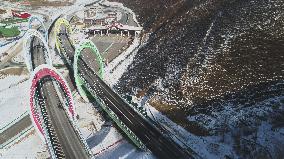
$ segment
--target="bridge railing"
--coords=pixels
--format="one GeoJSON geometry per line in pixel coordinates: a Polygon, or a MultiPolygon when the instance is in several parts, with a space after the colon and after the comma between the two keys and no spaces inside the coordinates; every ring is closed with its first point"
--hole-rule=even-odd
{"type": "Polygon", "coordinates": [[[55,137],[53,136],[49,136],[49,134],[48,130],[50,129],[49,124],[50,126],[51,121],[48,119],[46,109],[42,106],[47,104],[46,103],[44,100],[41,100],[41,101],[37,98],[36,97],[36,101],[40,106],[40,108],[42,113],[39,113],[39,120],[41,120],[41,126],[43,130],[43,135],[45,139],[46,144],[47,142],[48,149],[50,153],[52,159],[54,159],[58,158],[58,154],[56,153],[56,149],[52,143],[51,140],[54,140],[55,137]]]}
{"type": "Polygon", "coordinates": [[[82,143],[84,148],[86,151],[87,153],[88,151],[89,156],[93,156],[93,154],[87,143],[85,137],[84,139],[83,135],[77,125],[77,123],[71,120],[69,120],[73,126],[73,128],[74,128],[77,135],[81,141],[81,143],[82,143]]]}
{"type": "MultiPolygon", "coordinates": [[[[94,92],[90,89],[90,92],[92,95],[100,105],[103,109],[111,118],[119,127],[130,139],[136,146],[144,150],[148,149],[146,147],[136,135],[121,121],[120,120],[115,113],[108,108],[103,101],[98,98],[96,98],[96,93],[94,92]]],[[[72,67],[72,63],[68,57],[68,56],[64,47],[62,47],[63,45],[63,43],[60,38],[56,38],[57,42],[61,45],[57,45],[57,50],[62,53],[65,57],[65,59],[70,66],[72,67]]],[[[85,84],[85,86],[89,87],[90,88],[88,84],[81,75],[81,77],[80,77],[85,84]]]]}
{"type": "Polygon", "coordinates": [[[139,138],[123,123],[113,111],[107,107],[103,100],[102,100],[98,97],[97,96],[95,92],[91,87],[87,81],[82,77],[84,77],[80,72],[79,74],[80,78],[81,78],[85,85],[97,102],[103,109],[119,127],[130,139],[136,146],[143,150],[147,150],[146,146],[145,146],[139,138]]]}

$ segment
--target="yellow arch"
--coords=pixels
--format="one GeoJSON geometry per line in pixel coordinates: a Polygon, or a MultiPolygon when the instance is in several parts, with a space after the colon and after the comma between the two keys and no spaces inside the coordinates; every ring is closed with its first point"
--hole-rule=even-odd
{"type": "MultiPolygon", "coordinates": [[[[67,20],[63,18],[60,18],[56,21],[55,26],[55,30],[56,46],[57,50],[60,52],[61,45],[59,37],[58,33],[59,34],[60,32],[60,28],[63,24],[65,26],[67,30],[69,35],[72,34],[73,34],[73,32],[70,24],[67,20]]],[[[71,39],[71,41],[73,44],[74,45],[73,41],[71,39]]]]}

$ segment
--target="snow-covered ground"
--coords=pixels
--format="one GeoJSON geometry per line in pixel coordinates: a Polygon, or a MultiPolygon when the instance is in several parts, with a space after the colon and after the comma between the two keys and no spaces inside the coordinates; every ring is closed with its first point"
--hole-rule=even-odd
{"type": "Polygon", "coordinates": [[[25,79],[27,79],[27,76],[9,76],[5,77],[0,77],[0,87],[1,85],[0,92],[0,110],[1,108],[0,114],[1,118],[0,123],[0,128],[1,128],[28,110],[29,103],[28,99],[29,91],[29,82],[25,79]]]}
{"type": "Polygon", "coordinates": [[[135,56],[137,52],[137,47],[138,47],[140,42],[138,41],[141,40],[137,37],[136,37],[133,42],[133,43],[126,51],[121,54],[111,62],[105,67],[105,72],[104,79],[110,86],[114,86],[118,81],[125,71],[127,71],[128,66],[132,63],[133,59],[135,56]]]}
{"type": "Polygon", "coordinates": [[[21,139],[21,141],[12,145],[9,149],[0,151],[0,158],[6,159],[15,158],[24,158],[28,159],[37,158],[48,158],[49,156],[49,154],[46,146],[39,137],[36,133],[37,132],[33,129],[30,133],[21,139]]]}
{"type": "Polygon", "coordinates": [[[1,59],[2,55],[3,57],[3,53],[4,53],[10,49],[10,48],[16,44],[16,42],[13,42],[4,46],[0,47],[0,61],[1,59]]]}

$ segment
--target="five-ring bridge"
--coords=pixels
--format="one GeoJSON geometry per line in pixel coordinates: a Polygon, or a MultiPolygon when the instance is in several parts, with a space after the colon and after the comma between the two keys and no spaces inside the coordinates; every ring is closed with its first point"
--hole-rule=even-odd
{"type": "MultiPolygon", "coordinates": [[[[114,91],[103,81],[104,73],[104,60],[93,42],[89,40],[84,40],[76,47],[69,35],[73,33],[71,27],[66,19],[59,18],[56,22],[54,27],[57,52],[63,57],[69,70],[74,76],[74,81],[78,91],[83,99],[94,98],[101,107],[109,116],[120,129],[136,146],[144,150],[149,150],[155,154],[158,158],[168,159],[179,158],[193,158],[191,154],[178,144],[171,138],[157,129],[146,114],[131,106],[114,91]]],[[[32,74],[30,82],[30,115],[33,123],[42,139],[47,143],[52,158],[91,158],[92,154],[81,134],[76,124],[77,122],[75,117],[76,113],[74,109],[73,97],[67,83],[62,75],[57,70],[52,67],[52,62],[49,47],[47,41],[48,35],[43,27],[44,36],[38,30],[30,29],[26,34],[24,44],[26,62],[28,69],[32,74]]],[[[29,21],[37,20],[41,20],[34,17],[29,21]]]]}

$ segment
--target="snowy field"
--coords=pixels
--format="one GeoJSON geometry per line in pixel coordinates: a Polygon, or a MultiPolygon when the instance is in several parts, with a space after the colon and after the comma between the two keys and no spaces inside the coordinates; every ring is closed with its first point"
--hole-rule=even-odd
{"type": "Polygon", "coordinates": [[[13,158],[23,158],[28,159],[37,158],[41,159],[50,157],[46,146],[39,137],[36,133],[37,132],[33,129],[30,134],[29,134],[20,141],[22,142],[16,143],[9,148],[8,150],[4,150],[2,153],[0,150],[0,158],[6,159],[13,158]]]}
{"type": "Polygon", "coordinates": [[[0,128],[1,128],[22,114],[28,110],[29,98],[29,88],[29,82],[25,79],[27,79],[27,76],[6,76],[8,77],[0,78],[0,87],[1,85],[0,92],[0,110],[1,108],[0,114],[1,118],[0,123],[0,128]]]}

